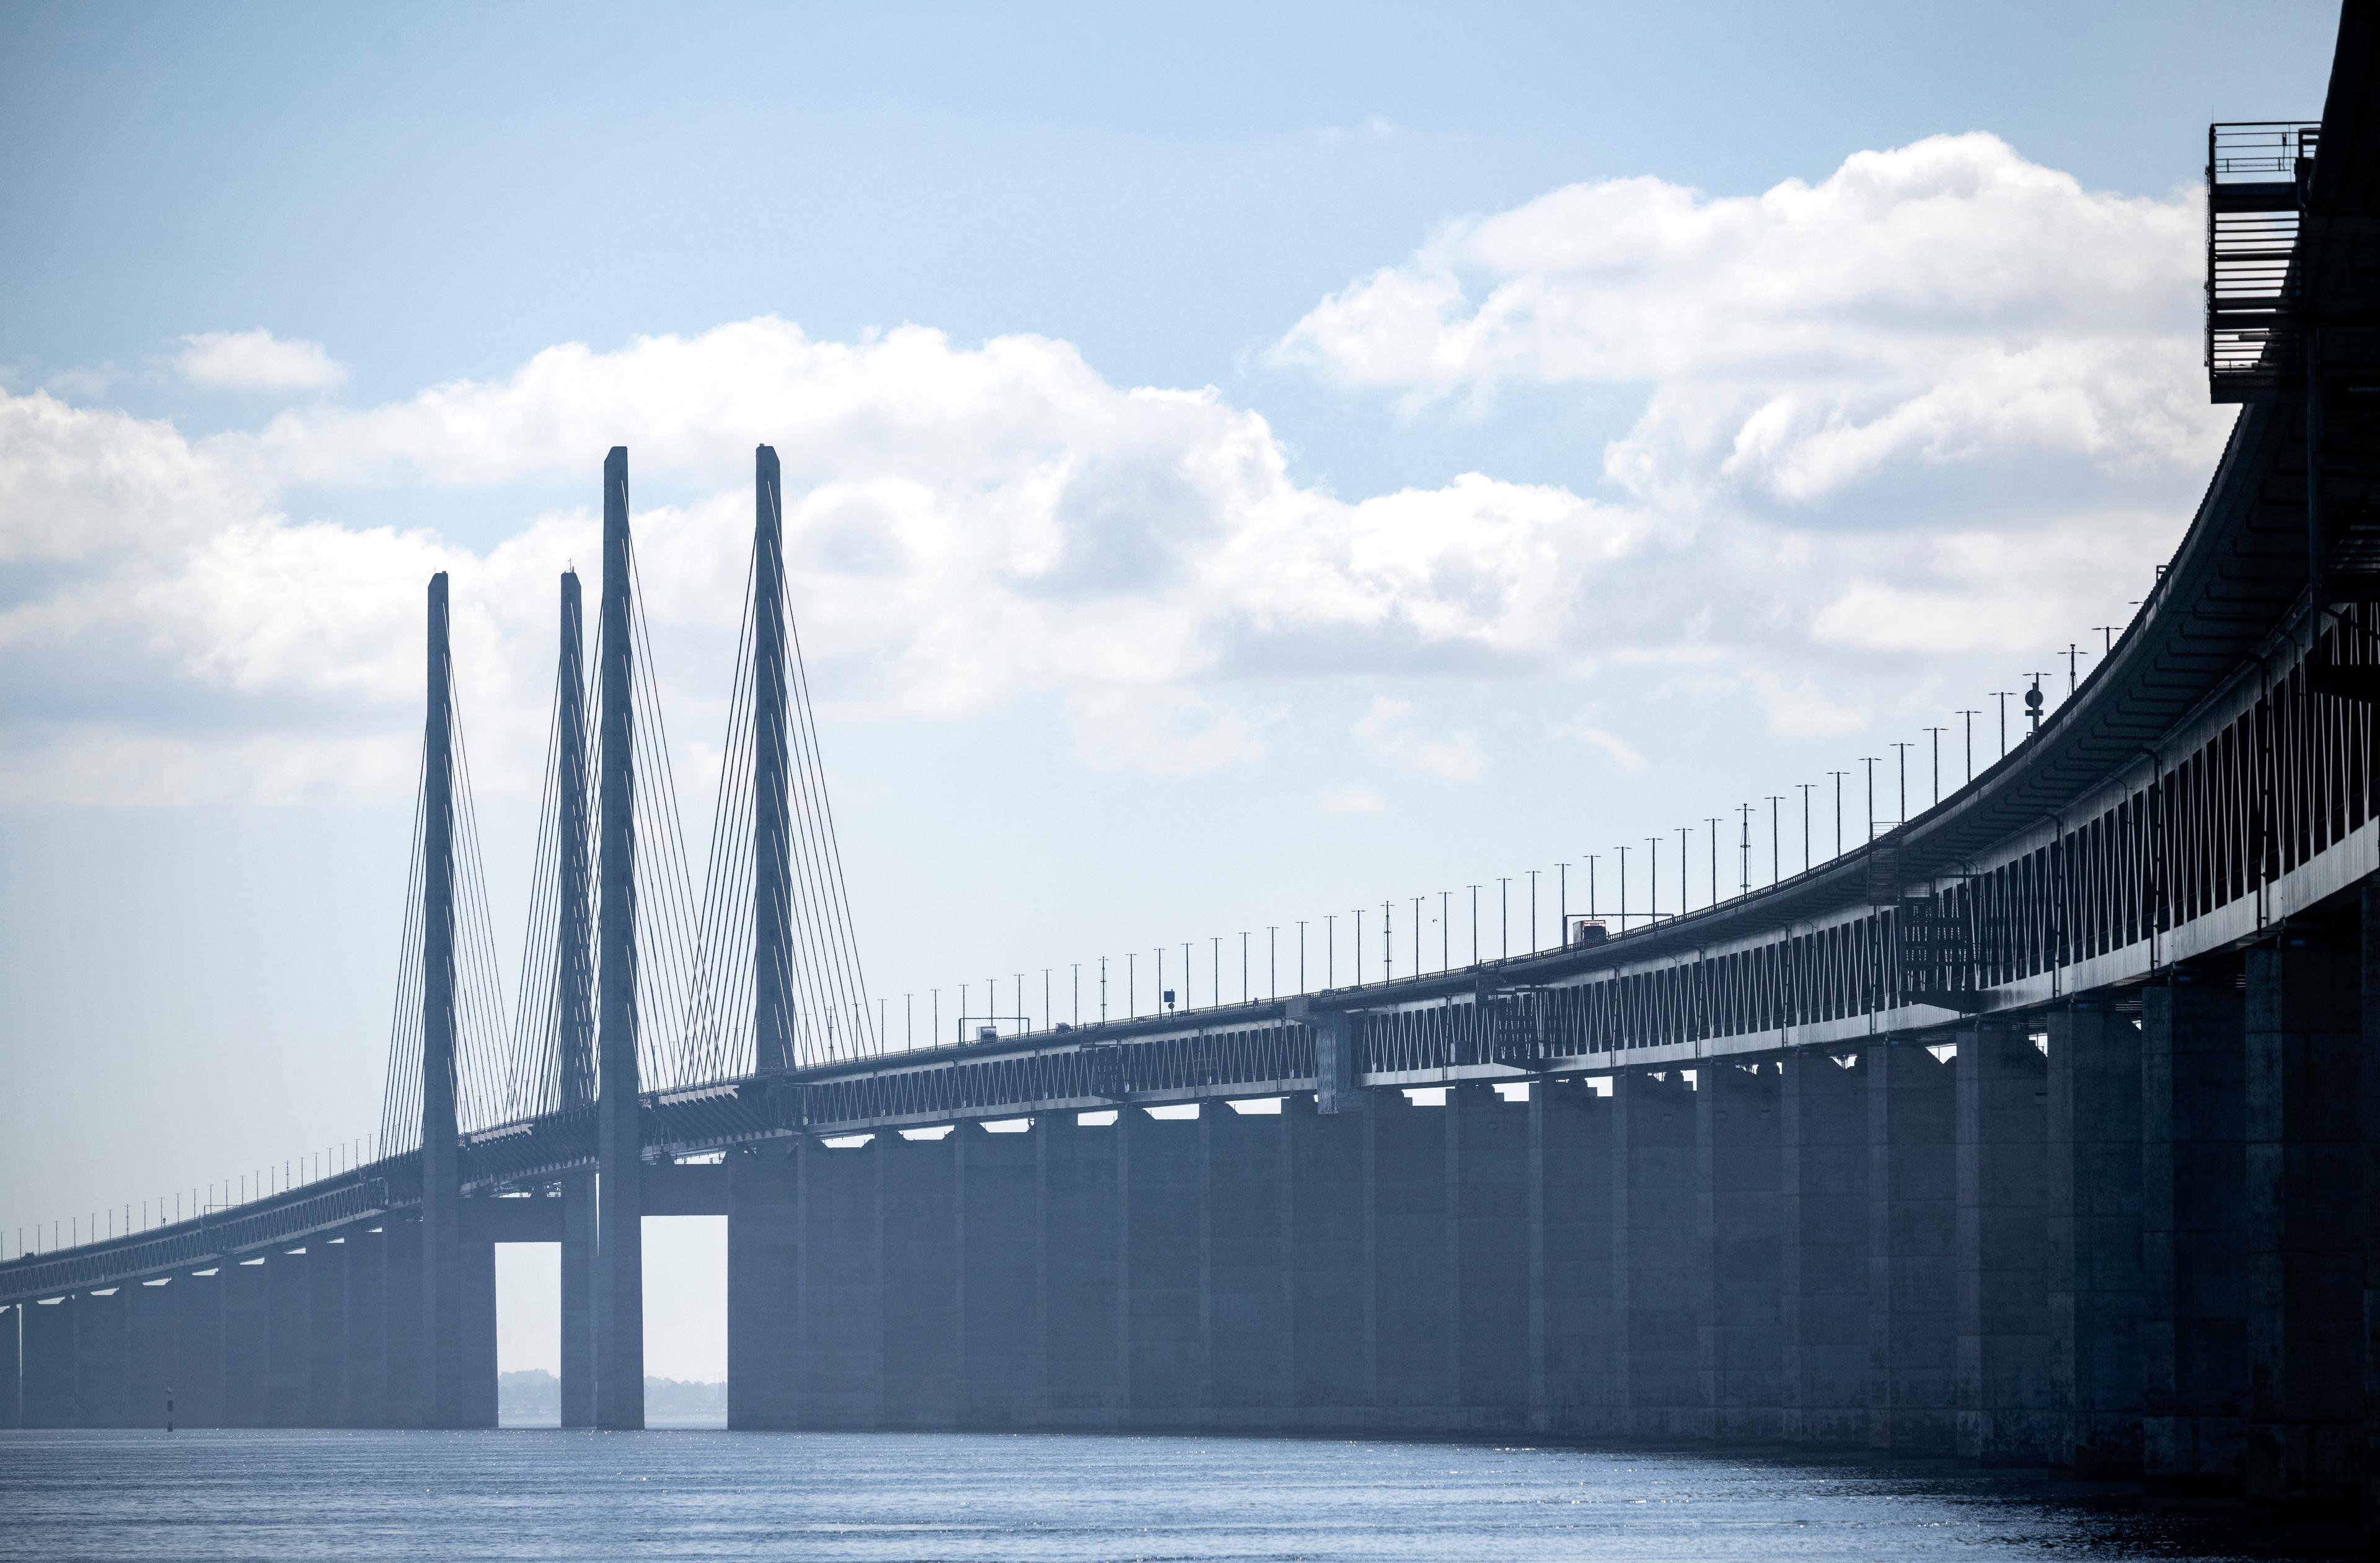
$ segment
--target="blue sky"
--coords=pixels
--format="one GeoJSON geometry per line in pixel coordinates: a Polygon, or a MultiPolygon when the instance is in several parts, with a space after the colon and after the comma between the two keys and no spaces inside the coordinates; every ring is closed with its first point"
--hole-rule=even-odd
{"type": "Polygon", "coordinates": [[[1706,895],[1706,820],[1751,802],[1765,879],[1767,798],[1813,782],[1821,855],[1837,770],[1862,828],[1861,759],[1912,741],[1912,796],[1926,800],[1931,725],[1957,780],[1963,709],[1996,752],[1992,698],[2123,613],[2184,524],[2227,426],[2196,377],[2194,185],[2208,120],[2318,114],[2337,9],[2105,6],[901,8],[9,7],[0,28],[0,1230],[218,1179],[372,1127],[398,931],[420,579],[452,569],[501,949],[517,946],[554,568],[588,547],[603,448],[630,445],[691,830],[722,717],[750,444],[777,444],[798,515],[796,584],[872,988],[898,996],[1185,940],[1220,937],[1323,917],[1541,870],[1548,935],[1556,865],[1657,837],[1673,906],[1676,828],[1691,827],[1694,904],[1706,895]]]}

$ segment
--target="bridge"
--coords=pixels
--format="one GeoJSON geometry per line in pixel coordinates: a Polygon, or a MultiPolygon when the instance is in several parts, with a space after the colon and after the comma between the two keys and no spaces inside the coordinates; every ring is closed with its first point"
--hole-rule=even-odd
{"type": "Polygon", "coordinates": [[[777,458],[758,452],[751,582],[710,869],[698,898],[675,830],[638,601],[626,451],[609,454],[591,682],[578,579],[565,575],[536,905],[514,1014],[500,1012],[448,639],[446,577],[429,584],[422,769],[383,1133],[368,1162],[141,1231],[0,1265],[0,1425],[493,1426],[495,1244],[560,1243],[565,1425],[642,1426],[641,1218],[725,1216],[732,1428],[1020,1428],[1576,1437],[1921,1451],[2343,1506],[2358,1499],[2380,1435],[2380,19],[2350,4],[2320,122],[2215,127],[2209,137],[2207,361],[2213,395],[2241,408],[2200,507],[2153,593],[2091,677],[2010,754],[1930,809],[1832,861],[1702,911],[1631,928],[1567,927],[1559,951],[1302,994],[1118,1020],[1005,1026],[892,1048],[862,980],[783,573],[777,458]]]}

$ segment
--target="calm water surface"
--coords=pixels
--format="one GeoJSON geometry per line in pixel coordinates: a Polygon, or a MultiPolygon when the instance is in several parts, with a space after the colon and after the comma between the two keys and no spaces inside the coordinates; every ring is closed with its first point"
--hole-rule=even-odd
{"type": "Polygon", "coordinates": [[[2344,1534],[2241,1526],[2143,1506],[2120,1491],[1963,1471],[1942,1462],[1815,1464],[1595,1449],[1137,1436],[635,1434],[518,1431],[452,1434],[346,1432],[0,1432],[0,1558],[515,1558],[789,1557],[823,1559],[1332,1558],[1589,1557],[1602,1559],[2206,1558],[2345,1556],[2344,1534]]]}

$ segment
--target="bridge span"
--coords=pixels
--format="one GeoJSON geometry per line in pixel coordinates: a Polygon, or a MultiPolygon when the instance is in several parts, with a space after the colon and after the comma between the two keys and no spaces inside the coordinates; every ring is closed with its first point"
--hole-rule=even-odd
{"type": "Polygon", "coordinates": [[[2373,6],[2350,4],[2320,124],[2216,128],[2209,145],[2209,375],[2240,414],[2192,523],[2153,594],[2095,674],[2025,742],[1966,787],[1856,853],[1723,905],[1555,952],[1326,993],[892,1051],[839,987],[832,836],[783,586],[775,455],[759,452],[738,811],[720,830],[750,848],[743,895],[699,936],[722,976],[656,1036],[638,782],[640,697],[625,451],[609,457],[594,680],[582,679],[577,579],[565,576],[538,1016],[493,1065],[477,1056],[444,577],[432,582],[415,932],[390,1095],[403,1131],[370,1165],[185,1223],[0,1265],[0,1425],[188,1425],[486,1426],[495,1423],[493,1245],[563,1244],[565,1422],[641,1426],[640,1218],[718,1214],[729,1219],[730,1425],[741,1428],[1072,1428],[1636,1438],[1930,1452],[2348,1505],[2380,1451],[2380,31],[2373,6]]]}

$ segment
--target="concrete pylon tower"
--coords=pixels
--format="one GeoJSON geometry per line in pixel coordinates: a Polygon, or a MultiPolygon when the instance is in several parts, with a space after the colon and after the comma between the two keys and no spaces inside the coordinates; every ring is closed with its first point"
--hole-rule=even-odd
{"type": "Polygon", "coordinates": [[[635,879],[633,645],[626,449],[614,446],[605,458],[598,709],[599,800],[598,851],[597,1059],[599,1141],[598,1245],[595,1320],[595,1426],[639,1429],[644,1424],[641,1292],[641,1187],[635,879]]]}
{"type": "MultiPolygon", "coordinates": [[[[558,919],[556,960],[559,1108],[565,1111],[590,1108],[597,1099],[595,1076],[591,895],[581,589],[576,571],[565,571],[560,578],[560,644],[557,672],[558,919]]],[[[560,1367],[563,1425],[589,1427],[594,1424],[595,1296],[597,1286],[597,1178],[593,1169],[581,1169],[563,1178],[560,1367]]]]}
{"type": "Polygon", "coordinates": [[[792,1069],[795,1053],[791,1001],[790,827],[786,644],[787,635],[782,533],[782,500],[778,455],[771,446],[760,445],[756,453],[756,515],[754,558],[754,728],[755,1007],[756,1066],[762,1074],[792,1069]]]}
{"type": "Polygon", "coordinates": [[[456,977],[451,666],[448,576],[443,572],[432,576],[428,590],[426,719],[423,765],[421,916],[422,935],[421,1280],[422,1417],[432,1427],[460,1426],[465,1421],[459,1152],[455,1097],[456,977]]]}

